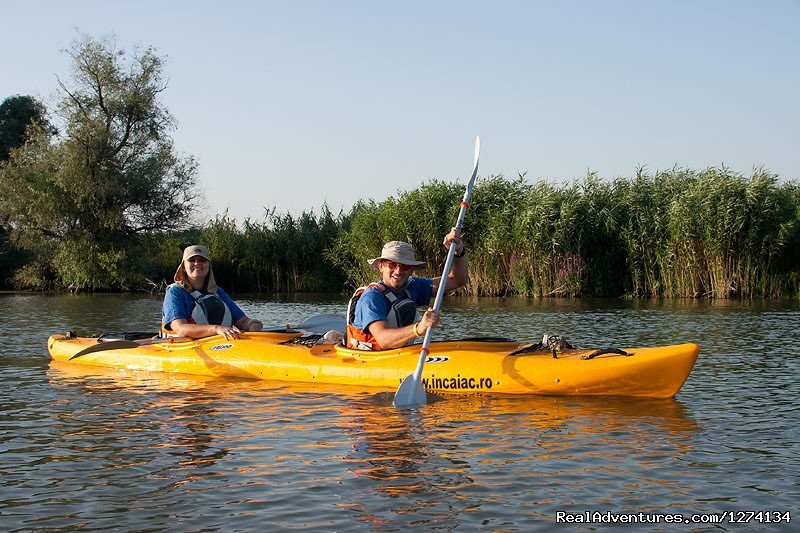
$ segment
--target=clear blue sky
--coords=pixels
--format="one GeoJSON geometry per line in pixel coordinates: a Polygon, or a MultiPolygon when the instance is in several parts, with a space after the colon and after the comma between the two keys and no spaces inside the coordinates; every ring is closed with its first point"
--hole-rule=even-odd
{"type": "Polygon", "coordinates": [[[196,156],[210,216],[228,209],[231,217],[260,220],[266,207],[292,213],[319,208],[325,202],[336,212],[360,199],[382,200],[400,190],[410,190],[432,177],[463,182],[471,169],[474,136],[482,138],[480,176],[526,172],[530,180],[568,181],[593,171],[603,178],[632,175],[640,164],[657,171],[677,165],[697,169],[723,164],[748,176],[754,166],[763,166],[786,179],[800,179],[800,0],[415,1],[398,2],[330,0],[261,1],[141,0],[136,2],[90,1],[1,0],[0,100],[15,94],[33,94],[51,107],[57,99],[57,77],[68,80],[71,63],[64,52],[81,32],[98,40],[115,34],[118,49],[153,46],[164,59],[169,85],[162,102],[179,122],[173,136],[180,152],[196,156]]]}

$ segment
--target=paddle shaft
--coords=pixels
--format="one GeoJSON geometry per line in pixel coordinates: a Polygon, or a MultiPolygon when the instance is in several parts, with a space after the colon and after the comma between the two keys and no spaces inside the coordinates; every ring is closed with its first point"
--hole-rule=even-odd
{"type": "MultiPolygon", "coordinates": [[[[455,226],[458,234],[460,235],[474,184],[477,175],[480,147],[480,137],[476,138],[474,161],[474,167],[470,180],[467,185],[463,199],[461,203],[458,218],[455,226]]],[[[455,247],[452,243],[448,251],[441,279],[437,291],[433,307],[434,312],[439,312],[454,259],[455,247]]],[[[421,384],[421,377],[425,362],[427,358],[432,335],[432,328],[429,327],[426,331],[424,337],[417,366],[413,374],[414,381],[421,384]]]]}

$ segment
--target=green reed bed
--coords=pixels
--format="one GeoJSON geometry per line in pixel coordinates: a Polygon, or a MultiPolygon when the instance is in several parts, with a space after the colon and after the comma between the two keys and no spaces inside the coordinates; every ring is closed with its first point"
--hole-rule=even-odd
{"type": "Polygon", "coordinates": [[[242,291],[271,292],[339,292],[344,282],[344,276],[340,270],[329,265],[325,257],[327,248],[331,247],[340,232],[349,226],[346,215],[335,216],[324,206],[319,217],[312,212],[303,212],[298,218],[288,214],[278,215],[274,210],[268,213],[262,222],[245,221],[240,230],[234,221],[225,216],[216,218],[200,233],[200,241],[209,246],[213,254],[215,274],[225,280],[226,286],[242,291]]]}
{"type": "MultiPolygon", "coordinates": [[[[677,168],[652,174],[641,168],[632,178],[602,180],[593,174],[567,184],[499,176],[478,179],[463,231],[470,264],[469,282],[460,292],[471,295],[672,297],[743,298],[800,296],[800,189],[795,181],[783,183],[776,176],[758,168],[748,177],[720,167],[699,171],[677,168]]],[[[38,256],[59,259],[58,270],[36,272],[44,287],[81,286],[116,290],[146,287],[161,291],[171,280],[183,246],[199,242],[212,248],[214,271],[223,286],[237,292],[333,292],[347,294],[355,287],[377,278],[377,272],[366,263],[389,240],[408,240],[428,265],[417,273],[438,276],[446,256],[441,240],[456,219],[464,185],[434,179],[380,202],[370,200],[358,202],[349,212],[333,215],[327,207],[295,216],[269,211],[262,220],[238,222],[223,214],[205,225],[186,231],[148,234],[130,243],[130,250],[116,258],[89,245],[71,248],[76,256],[68,258],[43,250],[38,256]]],[[[26,250],[16,249],[3,239],[5,265],[24,263],[26,250]]]]}
{"type": "Polygon", "coordinates": [[[139,272],[146,272],[144,286],[154,292],[163,291],[172,280],[184,247],[194,243],[202,243],[210,248],[215,279],[226,289],[237,292],[280,293],[305,292],[341,292],[345,284],[344,273],[326,259],[327,249],[332,247],[339,233],[349,228],[348,214],[334,215],[324,206],[320,215],[304,211],[299,217],[269,211],[261,221],[255,222],[249,219],[239,223],[225,214],[218,216],[203,227],[183,232],[148,236],[146,257],[138,266],[139,272]]]}
{"type": "MultiPolygon", "coordinates": [[[[510,180],[497,175],[477,182],[465,226],[465,238],[470,254],[470,281],[464,292],[477,295],[571,296],[692,297],[782,297],[798,295],[798,188],[796,183],[780,184],[777,177],[757,168],[749,178],[720,167],[697,171],[678,168],[651,174],[642,169],[632,179],[602,180],[593,175],[563,186],[541,181],[533,184],[523,176],[510,180]]],[[[352,227],[340,234],[337,243],[326,253],[343,270],[350,286],[376,277],[365,263],[387,239],[409,240],[430,266],[423,273],[435,276],[445,257],[440,241],[456,216],[461,187],[435,180],[380,203],[364,203],[352,212],[352,227]]]]}

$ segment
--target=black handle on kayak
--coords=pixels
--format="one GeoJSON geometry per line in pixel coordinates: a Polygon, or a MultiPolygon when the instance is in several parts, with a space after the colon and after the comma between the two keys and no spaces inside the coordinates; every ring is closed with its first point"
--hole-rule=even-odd
{"type": "Polygon", "coordinates": [[[618,348],[608,347],[610,348],[605,348],[599,349],[592,353],[587,355],[582,356],[581,359],[585,360],[589,360],[601,355],[609,354],[622,355],[628,357],[634,355],[633,353],[630,353],[618,348]]]}

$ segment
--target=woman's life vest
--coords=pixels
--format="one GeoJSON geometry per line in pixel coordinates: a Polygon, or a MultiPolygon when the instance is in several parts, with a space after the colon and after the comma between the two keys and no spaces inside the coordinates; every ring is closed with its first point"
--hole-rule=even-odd
{"type": "Polygon", "coordinates": [[[379,350],[383,349],[372,334],[354,326],[356,304],[365,291],[370,288],[377,288],[390,303],[389,313],[386,319],[390,327],[394,328],[408,326],[416,321],[417,307],[408,291],[404,289],[404,296],[399,297],[382,283],[372,283],[367,286],[357,288],[348,304],[346,320],[346,347],[367,350],[379,350]]]}
{"type": "Polygon", "coordinates": [[[196,304],[193,309],[191,315],[190,323],[201,324],[209,324],[227,326],[232,326],[232,315],[228,306],[214,293],[204,294],[196,290],[190,293],[196,304]]]}
{"type": "MultiPolygon", "coordinates": [[[[230,309],[218,295],[214,293],[203,294],[202,292],[196,290],[189,293],[195,303],[190,316],[187,321],[189,324],[210,324],[226,326],[232,325],[232,315],[230,309]]],[[[172,331],[167,329],[165,324],[161,324],[160,333],[162,337],[172,337],[177,335],[172,331]]]]}

